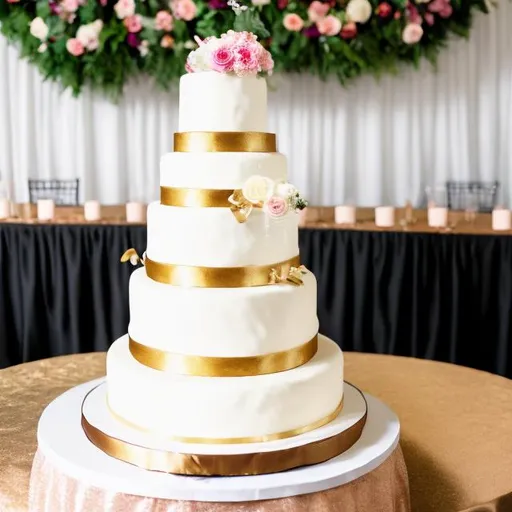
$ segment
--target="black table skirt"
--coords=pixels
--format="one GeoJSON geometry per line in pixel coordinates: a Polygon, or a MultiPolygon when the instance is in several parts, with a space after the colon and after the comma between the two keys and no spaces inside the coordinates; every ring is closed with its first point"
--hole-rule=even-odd
{"type": "MultiPolygon", "coordinates": [[[[318,313],[322,333],[331,337],[345,350],[385,353],[448,361],[512,377],[512,359],[509,348],[512,344],[512,236],[444,235],[408,233],[305,229],[300,232],[301,261],[318,277],[318,313]]],[[[120,256],[127,248],[134,247],[142,254],[146,245],[146,230],[144,226],[74,225],[36,225],[2,224],[0,231],[0,367],[62,354],[106,350],[115,339],[126,332],[129,319],[128,302],[128,282],[133,266],[119,263],[120,256]]]]}

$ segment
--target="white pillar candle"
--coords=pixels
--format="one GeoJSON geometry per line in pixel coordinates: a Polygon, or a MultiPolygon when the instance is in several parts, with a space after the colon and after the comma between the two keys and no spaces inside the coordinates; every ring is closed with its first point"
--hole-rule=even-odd
{"type": "Polygon", "coordinates": [[[492,229],[498,231],[502,231],[511,230],[511,214],[510,210],[498,208],[493,210],[492,215],[492,229]]]}
{"type": "Polygon", "coordinates": [[[100,203],[95,200],[89,200],[84,203],[84,217],[86,221],[95,221],[100,220],[101,216],[101,212],[100,203]]]}
{"type": "Polygon", "coordinates": [[[54,217],[55,205],[53,199],[41,199],[37,201],[37,216],[38,220],[45,221],[52,220],[54,217]]]}
{"type": "Polygon", "coordinates": [[[144,222],[146,217],[145,206],[143,203],[135,202],[128,202],[126,205],[126,218],[127,222],[134,222],[132,223],[144,222]]]}
{"type": "Polygon", "coordinates": [[[336,224],[355,224],[356,218],[356,210],[354,206],[343,205],[335,207],[334,214],[336,224]]]}
{"type": "Polygon", "coordinates": [[[448,209],[445,207],[435,207],[428,208],[428,225],[431,227],[446,227],[448,220],[448,209]]]}
{"type": "Polygon", "coordinates": [[[381,206],[376,208],[375,209],[375,222],[376,226],[381,227],[393,227],[395,224],[395,208],[391,206],[381,206]]]}
{"type": "Polygon", "coordinates": [[[11,205],[9,200],[4,198],[0,198],[0,219],[5,219],[9,217],[10,217],[10,211],[11,205]]]}

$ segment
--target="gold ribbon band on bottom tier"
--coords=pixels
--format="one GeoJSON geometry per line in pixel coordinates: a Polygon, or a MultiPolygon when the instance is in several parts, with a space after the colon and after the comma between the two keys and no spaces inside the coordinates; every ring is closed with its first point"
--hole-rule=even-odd
{"type": "Polygon", "coordinates": [[[153,280],[158,282],[175,286],[196,287],[231,288],[261,286],[278,283],[301,284],[300,273],[304,272],[300,268],[300,257],[296,256],[285,261],[269,265],[237,267],[206,267],[179,265],[156,262],[145,256],[144,261],[147,276],[153,280]]]}
{"type": "MultiPolygon", "coordinates": [[[[305,445],[275,451],[224,455],[189,454],[148,448],[130,443],[106,434],[88,422],[83,413],[81,421],[83,430],[90,441],[98,448],[108,455],[131,464],[148,470],[187,475],[209,476],[218,475],[222,476],[253,475],[279,472],[302,466],[317,464],[330,459],[344,452],[354,445],[361,436],[367,417],[367,411],[364,416],[348,429],[331,437],[305,445]]],[[[341,403],[335,415],[330,421],[335,418],[341,409],[341,403]]]]}
{"type": "Polygon", "coordinates": [[[276,373],[298,367],[306,363],[316,354],[318,347],[318,335],[315,335],[311,340],[297,347],[284,351],[255,356],[241,357],[213,357],[179,354],[161,350],[141,344],[129,337],[129,349],[133,357],[140,363],[146,366],[157,370],[173,372],[178,374],[213,377],[233,377],[252,376],[276,373]]]}
{"type": "Polygon", "coordinates": [[[258,132],[180,132],[174,133],[174,152],[259,152],[272,153],[277,151],[276,135],[272,133],[258,132]]]}
{"type": "Polygon", "coordinates": [[[234,190],[201,189],[185,188],[179,188],[160,186],[160,201],[162,205],[178,207],[200,207],[205,208],[209,207],[222,208],[230,208],[234,205],[229,201],[229,197],[233,194],[234,190]]]}

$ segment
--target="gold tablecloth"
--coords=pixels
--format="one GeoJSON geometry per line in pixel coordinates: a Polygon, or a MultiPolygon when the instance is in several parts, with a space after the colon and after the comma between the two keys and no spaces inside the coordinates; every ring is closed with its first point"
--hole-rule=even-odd
{"type": "Polygon", "coordinates": [[[60,357],[17,366],[0,371],[0,512],[26,512],[28,503],[28,486],[30,470],[32,466],[30,501],[33,506],[32,510],[49,510],[53,512],[69,512],[73,510],[124,512],[135,510],[142,512],[152,512],[172,510],[176,512],[311,512],[357,512],[368,510],[375,512],[410,512],[409,494],[407,472],[400,447],[380,466],[368,474],[346,485],[318,493],[282,499],[230,504],[216,504],[155,500],[105,491],[74,480],[63,474],[38,452],[32,465],[36,444],[35,432],[38,419],[44,407],[54,398],[72,386],[103,375],[105,358],[104,353],[60,357]]]}
{"type": "MultiPolygon", "coordinates": [[[[512,489],[512,381],[479,371],[447,364],[392,356],[345,353],[346,379],[384,401],[399,415],[402,427],[401,440],[409,475],[412,508],[413,512],[494,512],[511,510],[512,495],[506,496],[512,489]]],[[[47,403],[70,387],[102,375],[105,354],[86,354],[52,359],[26,364],[0,371],[0,511],[26,511],[29,475],[36,446],[35,430],[39,416],[47,403]]]]}

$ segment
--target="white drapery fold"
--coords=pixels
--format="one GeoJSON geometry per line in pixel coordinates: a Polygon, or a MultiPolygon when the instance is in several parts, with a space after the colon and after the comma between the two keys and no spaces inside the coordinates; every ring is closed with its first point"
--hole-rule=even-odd
{"type": "MultiPolygon", "coordinates": [[[[371,77],[356,78],[346,90],[333,80],[326,83],[306,75],[275,77],[276,91],[270,93],[270,129],[278,134],[279,149],[289,157],[290,178],[314,205],[331,205],[349,201],[362,205],[401,204],[408,199],[416,200],[425,186],[451,179],[500,180],[503,193],[500,201],[507,203],[512,193],[512,101],[512,3],[504,1],[491,15],[476,15],[470,41],[453,40],[440,56],[437,73],[428,63],[423,63],[420,70],[404,69],[396,76],[385,76],[378,83],[371,77]]],[[[54,83],[43,81],[37,69],[19,58],[17,49],[0,38],[0,179],[12,183],[16,201],[28,200],[27,178],[80,178],[82,199],[98,199],[105,204],[134,200],[149,201],[158,198],[160,156],[172,149],[172,134],[177,128],[177,92],[163,93],[142,79],[127,86],[124,98],[116,105],[86,88],[78,100],[54,83]]]]}

